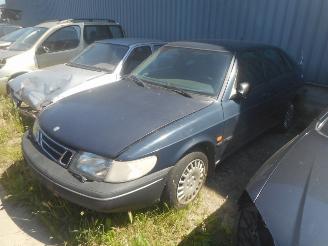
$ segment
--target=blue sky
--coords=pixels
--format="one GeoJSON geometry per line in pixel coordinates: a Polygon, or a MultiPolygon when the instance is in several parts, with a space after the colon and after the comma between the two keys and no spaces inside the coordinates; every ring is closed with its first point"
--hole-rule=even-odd
{"type": "Polygon", "coordinates": [[[0,0],[0,4],[4,4],[5,2],[5,0],[0,0]]]}

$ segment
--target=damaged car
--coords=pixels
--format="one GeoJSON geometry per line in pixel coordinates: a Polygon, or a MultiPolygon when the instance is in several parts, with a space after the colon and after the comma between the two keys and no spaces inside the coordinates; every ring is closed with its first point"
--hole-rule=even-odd
{"type": "Polygon", "coordinates": [[[95,41],[100,40],[114,38],[124,38],[124,33],[120,24],[112,20],[97,20],[70,19],[66,20],[58,20],[45,22],[33,27],[25,28],[25,32],[13,43],[6,50],[0,50],[0,93],[4,93],[8,92],[7,83],[12,79],[25,73],[51,66],[64,63],[69,61],[80,53],[84,49],[95,41]]]}
{"type": "Polygon", "coordinates": [[[141,63],[157,49],[164,44],[163,42],[149,39],[125,38],[127,39],[114,39],[98,41],[91,45],[79,55],[68,63],[54,66],[19,76],[9,82],[9,92],[14,101],[24,114],[34,115],[42,108],[50,104],[58,101],[66,97],[82,91],[91,89],[99,86],[117,81],[128,74],[137,66],[141,63]]]}
{"type": "Polygon", "coordinates": [[[328,160],[327,156],[328,148],[328,113],[327,111],[311,123],[307,129],[285,145],[266,162],[252,178],[240,200],[240,210],[241,212],[238,231],[238,245],[246,246],[257,245],[261,246],[282,245],[327,245],[328,237],[327,231],[328,227],[327,201],[328,201],[327,190],[328,160]]]}
{"type": "Polygon", "coordinates": [[[276,126],[286,130],[290,127],[294,113],[294,98],[298,89],[302,84],[300,75],[294,64],[282,50],[271,46],[229,41],[212,41],[197,42],[173,42],[162,47],[135,69],[129,76],[118,82],[109,84],[73,95],[48,106],[39,114],[32,131],[25,133],[22,143],[23,153],[27,164],[45,186],[58,195],[72,202],[91,209],[105,212],[124,211],[148,206],[157,201],[163,201],[172,207],[181,208],[191,203],[197,196],[206,181],[207,175],[213,173],[215,167],[227,156],[238,148],[266,130],[276,126]]]}

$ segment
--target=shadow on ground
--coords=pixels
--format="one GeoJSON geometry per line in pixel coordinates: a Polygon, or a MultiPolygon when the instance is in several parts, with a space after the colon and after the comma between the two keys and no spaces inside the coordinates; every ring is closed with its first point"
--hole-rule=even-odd
{"type": "Polygon", "coordinates": [[[273,130],[265,133],[223,161],[217,168],[214,176],[207,183],[207,187],[221,196],[226,198],[224,204],[216,211],[209,216],[201,225],[196,228],[179,244],[180,246],[199,245],[234,245],[235,241],[236,229],[239,215],[238,208],[238,199],[243,192],[250,179],[268,158],[272,155],[284,145],[302,131],[311,120],[304,122],[304,120],[300,121],[288,132],[283,134],[273,130]]]}

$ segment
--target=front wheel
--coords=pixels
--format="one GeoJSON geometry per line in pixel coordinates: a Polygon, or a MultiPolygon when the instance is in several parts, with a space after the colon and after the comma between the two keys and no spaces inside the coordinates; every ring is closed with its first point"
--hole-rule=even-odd
{"type": "Polygon", "coordinates": [[[206,180],[208,168],[208,159],[206,155],[202,152],[192,152],[186,155],[181,159],[177,163],[172,169],[169,174],[163,196],[165,202],[171,207],[180,208],[184,207],[192,202],[197,196],[199,192],[204,184],[206,180]]]}

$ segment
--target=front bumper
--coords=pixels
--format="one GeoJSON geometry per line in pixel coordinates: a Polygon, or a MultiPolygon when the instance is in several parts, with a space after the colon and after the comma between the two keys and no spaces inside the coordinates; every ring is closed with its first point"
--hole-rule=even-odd
{"type": "Polygon", "coordinates": [[[32,141],[27,133],[25,133],[22,143],[23,155],[28,165],[45,186],[55,194],[78,205],[94,210],[102,212],[113,212],[126,211],[146,207],[151,205],[157,201],[159,201],[166,182],[166,177],[170,169],[168,168],[133,181],[118,184],[101,182],[87,182],[83,183],[71,175],[68,170],[60,166],[55,162],[49,159],[39,151],[32,141]]]}

